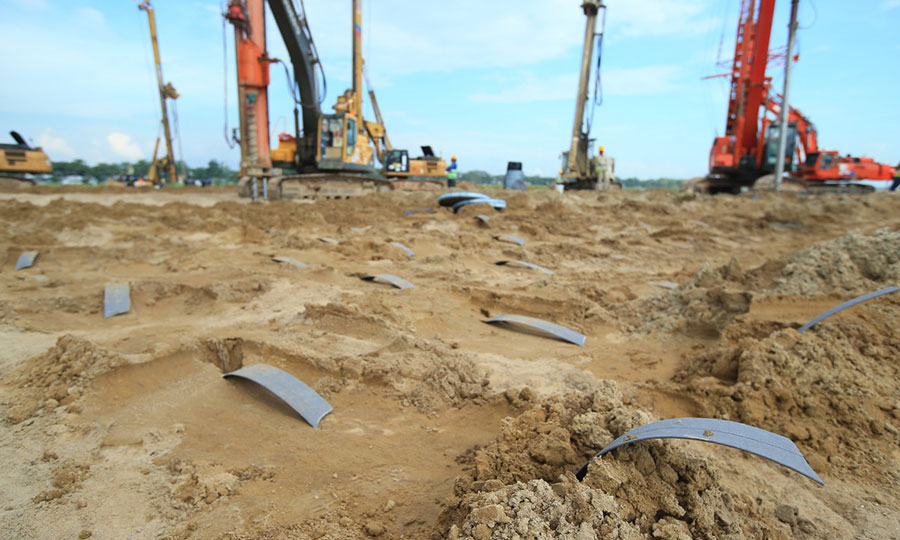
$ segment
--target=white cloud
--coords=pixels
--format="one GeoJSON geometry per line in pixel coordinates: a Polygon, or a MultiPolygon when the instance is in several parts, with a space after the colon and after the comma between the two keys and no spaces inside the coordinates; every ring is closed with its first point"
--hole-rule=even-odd
{"type": "Polygon", "coordinates": [[[895,9],[900,7],[900,0],[884,0],[880,6],[881,10],[886,11],[895,9]]]}
{"type": "Polygon", "coordinates": [[[682,0],[675,2],[668,0],[634,0],[626,2],[618,2],[608,7],[607,29],[611,37],[636,37],[695,34],[702,33],[721,24],[721,19],[709,15],[716,3],[710,0],[682,0]]]}
{"type": "Polygon", "coordinates": [[[129,160],[138,160],[144,158],[144,152],[136,142],[132,140],[129,135],[118,132],[111,132],[105,137],[109,147],[116,156],[129,160]]]}
{"type": "Polygon", "coordinates": [[[680,71],[678,66],[666,65],[627,68],[615,67],[603,70],[603,91],[605,95],[641,95],[665,93],[676,90],[678,86],[675,80],[680,71]]]}
{"type": "Polygon", "coordinates": [[[37,144],[50,156],[52,160],[57,160],[70,159],[75,157],[76,153],[69,144],[65,138],[53,135],[52,130],[46,128],[37,138],[37,144]]]}
{"type": "Polygon", "coordinates": [[[547,101],[574,100],[577,88],[578,74],[572,74],[540,78],[532,73],[528,73],[522,76],[523,80],[498,92],[483,92],[473,93],[468,96],[471,101],[482,103],[517,103],[547,101]]]}
{"type": "MultiPolygon", "coordinates": [[[[581,45],[586,17],[576,1],[568,0],[456,0],[451,7],[441,2],[416,2],[416,9],[410,9],[407,0],[379,0],[365,4],[363,15],[363,51],[372,77],[378,79],[424,72],[446,72],[463,69],[520,68],[567,56],[581,45]]],[[[721,19],[709,14],[718,10],[716,0],[631,0],[615,3],[609,7],[607,30],[611,38],[628,38],[693,34],[719,26],[721,19]]],[[[350,0],[305,0],[311,30],[329,79],[349,79],[347,67],[351,53],[350,0]],[[347,27],[347,31],[325,31],[347,27]]],[[[279,55],[286,55],[276,30],[268,45],[279,55]]],[[[377,85],[386,85],[383,79],[377,85]]]]}
{"type": "Polygon", "coordinates": [[[45,0],[12,0],[12,3],[22,8],[37,11],[43,11],[49,8],[45,0]]]}
{"type": "MultiPolygon", "coordinates": [[[[519,103],[553,101],[574,101],[577,87],[578,75],[574,73],[550,77],[540,77],[530,71],[522,75],[517,82],[497,92],[479,92],[468,95],[470,101],[482,103],[519,103]]],[[[641,95],[665,93],[677,90],[678,86],[675,80],[680,71],[677,66],[662,65],[628,68],[615,67],[603,69],[602,82],[604,95],[641,95]]]]}
{"type": "Polygon", "coordinates": [[[79,7],[74,12],[74,19],[73,23],[82,30],[86,30],[95,31],[104,27],[106,22],[104,15],[97,9],[89,7],[79,7]]]}

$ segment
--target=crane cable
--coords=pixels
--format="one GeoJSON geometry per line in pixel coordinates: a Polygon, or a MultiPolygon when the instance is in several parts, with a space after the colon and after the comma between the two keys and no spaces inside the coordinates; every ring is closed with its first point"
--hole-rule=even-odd
{"type": "MultiPolygon", "coordinates": [[[[232,150],[236,145],[234,139],[229,137],[228,112],[228,62],[227,39],[227,20],[222,16],[222,32],[223,54],[223,78],[224,100],[224,118],[223,135],[227,146],[232,150]]],[[[220,8],[224,11],[224,5],[220,3],[220,8]]]]}
{"type": "Polygon", "coordinates": [[[601,21],[601,29],[599,33],[595,35],[597,42],[597,66],[594,93],[594,97],[591,109],[586,122],[586,134],[590,134],[591,128],[596,107],[602,104],[603,99],[602,92],[602,81],[601,72],[603,39],[605,34],[606,16],[606,9],[604,5],[601,21]]]}
{"type": "MultiPolygon", "coordinates": [[[[185,161],[180,133],[180,128],[177,107],[177,100],[174,98],[171,99],[172,105],[173,121],[175,134],[178,145],[178,155],[181,157],[182,173],[186,182],[187,178],[186,162],[185,161]]],[[[176,170],[179,160],[176,159],[176,170]]],[[[171,179],[174,182],[178,179],[171,179]]]]}

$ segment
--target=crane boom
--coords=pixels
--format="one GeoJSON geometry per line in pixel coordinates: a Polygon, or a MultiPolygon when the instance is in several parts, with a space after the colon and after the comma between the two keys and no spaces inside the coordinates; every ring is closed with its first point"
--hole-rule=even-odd
{"type": "Polygon", "coordinates": [[[596,31],[597,16],[602,3],[598,0],[585,0],[582,5],[586,19],[581,65],[575,105],[574,121],[566,173],[574,174],[578,180],[587,179],[590,175],[590,166],[587,154],[588,152],[589,133],[585,133],[584,126],[584,115],[588,100],[588,94],[594,38],[596,31]]]}
{"type": "MultiPolygon", "coordinates": [[[[150,0],[145,0],[137,7],[147,12],[154,58],[162,116],[162,123],[166,146],[166,157],[164,166],[169,176],[169,182],[177,182],[177,173],[167,108],[167,99],[174,99],[179,96],[171,83],[164,83],[157,36],[155,16],[150,0]]],[[[154,150],[154,171],[156,168],[156,154],[154,150]]],[[[153,179],[154,183],[160,183],[159,177],[153,179]]]]}

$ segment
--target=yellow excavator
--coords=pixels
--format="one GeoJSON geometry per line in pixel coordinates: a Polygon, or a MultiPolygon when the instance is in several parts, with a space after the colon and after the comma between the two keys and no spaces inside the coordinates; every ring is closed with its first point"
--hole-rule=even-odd
{"type": "Polygon", "coordinates": [[[36,183],[25,174],[46,174],[52,172],[52,167],[48,155],[39,147],[31,147],[22,136],[14,130],[9,133],[16,144],[0,143],[0,179],[9,179],[34,184],[36,183]]]}
{"type": "Polygon", "coordinates": [[[410,158],[407,149],[394,149],[386,132],[385,124],[373,88],[363,65],[363,73],[371,105],[376,118],[375,122],[365,121],[366,130],[374,143],[377,157],[382,164],[381,174],[389,178],[393,178],[395,188],[406,190],[438,190],[442,188],[447,179],[446,162],[435,154],[430,146],[421,146],[423,155],[415,158],[410,158]]]}
{"type": "Polygon", "coordinates": [[[353,86],[338,97],[331,114],[322,112],[316,69],[321,67],[302,6],[290,0],[230,0],[224,17],[235,27],[240,135],[234,137],[241,147],[239,194],[257,199],[261,188],[263,198],[343,198],[372,192],[424,186],[423,182],[414,183],[418,177],[439,181],[446,178],[442,161],[432,154],[410,160],[407,151],[395,149],[390,145],[382,119],[372,122],[365,120],[362,113],[363,105],[362,13],[361,0],[353,0],[353,86]],[[267,56],[265,31],[265,6],[267,2],[288,52],[293,69],[291,90],[294,95],[294,134],[281,133],[276,149],[269,148],[268,89],[270,64],[284,62],[267,56]],[[379,172],[375,167],[375,158],[388,165],[379,172]],[[297,174],[283,174],[284,168],[297,174]]]}

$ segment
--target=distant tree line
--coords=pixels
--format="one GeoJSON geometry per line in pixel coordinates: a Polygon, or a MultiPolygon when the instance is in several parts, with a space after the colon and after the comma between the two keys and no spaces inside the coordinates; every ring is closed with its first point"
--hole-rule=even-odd
{"type": "MultiPolygon", "coordinates": [[[[92,178],[104,183],[107,179],[128,175],[147,177],[151,162],[142,159],[135,162],[107,163],[100,163],[96,165],[90,165],[79,159],[72,161],[52,161],[53,172],[49,176],[50,181],[60,181],[67,176],[80,176],[86,179],[92,178]]],[[[221,162],[214,160],[210,160],[205,167],[189,167],[182,161],[177,162],[177,171],[179,176],[186,175],[187,180],[208,180],[214,183],[237,183],[237,171],[231,169],[221,162]]]]}
{"type": "MultiPolygon", "coordinates": [[[[679,189],[684,180],[667,178],[661,178],[645,180],[631,177],[632,178],[619,178],[618,181],[627,189],[643,189],[652,188],[679,189]]],[[[493,175],[485,171],[479,170],[473,170],[460,173],[460,177],[462,180],[481,185],[502,185],[506,174],[497,175],[493,175]]],[[[553,177],[531,176],[525,175],[525,182],[531,185],[540,186],[546,186],[554,184],[558,181],[557,177],[553,177]]]]}

